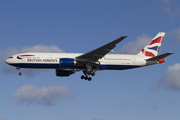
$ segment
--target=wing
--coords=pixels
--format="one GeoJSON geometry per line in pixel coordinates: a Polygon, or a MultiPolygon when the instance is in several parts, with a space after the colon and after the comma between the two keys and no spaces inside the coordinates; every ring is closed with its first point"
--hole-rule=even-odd
{"type": "Polygon", "coordinates": [[[128,36],[121,36],[121,37],[103,46],[89,52],[84,54],[77,57],[76,56],[76,61],[89,62],[94,63],[103,57],[108,53],[114,48],[116,47],[116,43],[117,44],[125,38],[128,36]]]}

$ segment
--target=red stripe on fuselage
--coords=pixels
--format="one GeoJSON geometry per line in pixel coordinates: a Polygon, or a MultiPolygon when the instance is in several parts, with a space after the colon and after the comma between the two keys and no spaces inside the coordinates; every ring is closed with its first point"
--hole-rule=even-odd
{"type": "Polygon", "coordinates": [[[27,57],[34,56],[36,55],[19,55],[16,57],[27,57]]]}

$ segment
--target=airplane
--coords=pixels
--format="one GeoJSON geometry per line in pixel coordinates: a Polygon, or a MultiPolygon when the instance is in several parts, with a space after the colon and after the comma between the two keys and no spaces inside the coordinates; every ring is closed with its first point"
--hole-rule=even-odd
{"type": "Polygon", "coordinates": [[[92,78],[89,76],[94,76],[96,71],[105,70],[123,70],[142,67],[166,62],[165,56],[166,57],[174,53],[169,52],[161,55],[158,55],[159,50],[165,34],[165,32],[160,32],[140,51],[137,55],[121,54],[106,54],[109,53],[114,48],[115,48],[117,44],[127,37],[128,36],[122,36],[119,38],[113,41],[87,53],[81,54],[83,53],[43,53],[33,52],[17,54],[10,57],[5,61],[8,64],[15,67],[19,70],[19,75],[22,75],[21,68],[29,68],[50,69],[55,69],[56,71],[56,76],[62,77],[66,77],[71,75],[78,71],[82,71],[84,75],[81,76],[81,79],[85,79],[86,80],[91,81],[92,78]]]}

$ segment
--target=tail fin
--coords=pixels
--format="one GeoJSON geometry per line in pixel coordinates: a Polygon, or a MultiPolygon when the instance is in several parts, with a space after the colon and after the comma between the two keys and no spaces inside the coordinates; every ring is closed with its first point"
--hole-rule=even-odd
{"type": "Polygon", "coordinates": [[[165,32],[159,32],[150,42],[150,43],[145,46],[137,55],[139,55],[149,57],[153,57],[157,56],[162,42],[165,34],[165,32]]]}

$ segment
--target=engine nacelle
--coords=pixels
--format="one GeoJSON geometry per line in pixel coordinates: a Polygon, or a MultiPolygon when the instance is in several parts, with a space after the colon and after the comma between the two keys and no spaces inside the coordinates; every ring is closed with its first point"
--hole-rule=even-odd
{"type": "Polygon", "coordinates": [[[166,60],[165,58],[162,58],[158,60],[159,63],[163,63],[167,61],[166,60]]]}
{"type": "Polygon", "coordinates": [[[56,76],[62,77],[66,77],[69,76],[74,73],[73,71],[69,71],[58,69],[56,69],[56,76]]]}
{"type": "Polygon", "coordinates": [[[59,63],[60,61],[60,67],[71,67],[75,66],[75,60],[71,58],[60,58],[59,63]]]}

